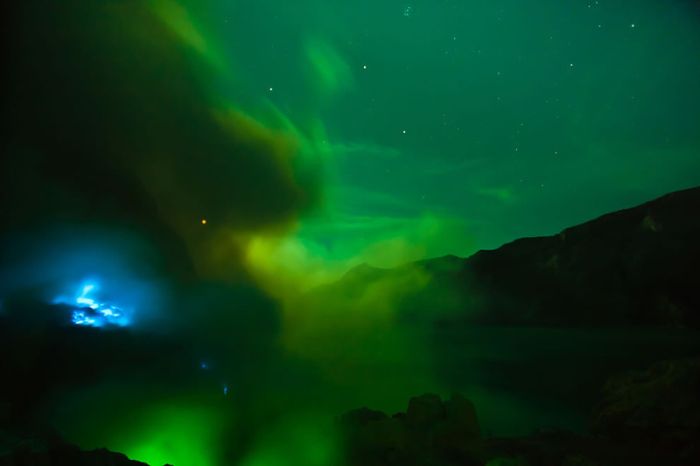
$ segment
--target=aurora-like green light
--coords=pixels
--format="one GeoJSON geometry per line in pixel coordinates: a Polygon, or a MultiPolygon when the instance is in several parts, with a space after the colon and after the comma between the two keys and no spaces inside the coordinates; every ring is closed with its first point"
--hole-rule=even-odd
{"type": "Polygon", "coordinates": [[[339,91],[348,86],[352,83],[352,74],[349,66],[341,55],[330,43],[317,39],[307,41],[306,50],[307,56],[312,68],[316,87],[325,93],[332,94],[339,91]]]}

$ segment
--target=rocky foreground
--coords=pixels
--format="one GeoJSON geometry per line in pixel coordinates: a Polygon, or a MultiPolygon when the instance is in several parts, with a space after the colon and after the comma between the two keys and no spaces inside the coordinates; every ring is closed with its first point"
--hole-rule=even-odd
{"type": "MultiPolygon", "coordinates": [[[[365,408],[350,411],[338,419],[344,445],[344,466],[648,466],[697,466],[700,461],[700,358],[658,363],[644,371],[628,372],[611,378],[604,388],[602,400],[592,415],[590,431],[586,433],[544,430],[525,437],[513,438],[486,437],[482,435],[475,406],[464,396],[455,394],[445,401],[433,393],[411,398],[406,411],[391,415],[365,408]]],[[[86,452],[65,443],[53,434],[23,434],[0,432],[0,466],[148,466],[143,463],[130,460],[124,455],[103,449],[86,452]]]]}
{"type": "Polygon", "coordinates": [[[700,359],[661,362],[644,371],[624,373],[611,379],[604,388],[602,401],[592,416],[590,433],[581,434],[561,431],[542,431],[523,438],[485,438],[481,436],[475,408],[470,401],[458,394],[443,402],[438,396],[427,394],[410,400],[407,411],[391,416],[364,408],[347,413],[341,419],[347,445],[348,461],[351,466],[469,466],[473,465],[502,466],[688,466],[700,464],[700,359]]]}
{"type": "Polygon", "coordinates": [[[3,450],[0,454],[0,466],[149,466],[141,462],[129,460],[126,455],[103,449],[99,449],[91,451],[81,451],[78,447],[60,442],[52,445],[32,444],[29,440],[13,438],[17,442],[13,445],[7,444],[12,438],[4,438],[3,450]],[[10,446],[10,451],[6,450],[10,446]]]}

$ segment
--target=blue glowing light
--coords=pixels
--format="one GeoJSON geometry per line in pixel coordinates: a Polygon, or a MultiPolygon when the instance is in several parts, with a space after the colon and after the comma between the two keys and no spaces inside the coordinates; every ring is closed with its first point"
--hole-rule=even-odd
{"type": "Polygon", "coordinates": [[[224,385],[223,388],[223,392],[224,396],[227,396],[229,391],[229,387],[226,385],[224,385]]]}
{"type": "Polygon", "coordinates": [[[121,308],[113,304],[99,301],[92,295],[98,291],[98,284],[89,281],[81,286],[77,295],[73,301],[62,298],[56,298],[55,303],[66,304],[74,307],[71,317],[71,322],[77,326],[102,327],[116,326],[121,327],[130,325],[130,319],[127,313],[121,308]]]}

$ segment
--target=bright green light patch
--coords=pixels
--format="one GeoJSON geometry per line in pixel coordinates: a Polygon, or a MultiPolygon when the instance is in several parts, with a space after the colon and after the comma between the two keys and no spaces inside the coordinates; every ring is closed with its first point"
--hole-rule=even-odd
{"type": "Polygon", "coordinates": [[[243,462],[243,466],[333,466],[338,464],[336,440],[330,428],[323,428],[324,422],[319,420],[301,419],[294,419],[282,423],[272,430],[261,442],[249,457],[243,462]]]}
{"type": "Polygon", "coordinates": [[[115,449],[126,453],[129,458],[155,465],[173,464],[179,466],[217,466],[219,446],[217,440],[220,424],[218,418],[210,408],[194,406],[167,405],[169,406],[159,406],[145,413],[142,419],[134,419],[130,432],[120,445],[115,445],[115,449]]]}

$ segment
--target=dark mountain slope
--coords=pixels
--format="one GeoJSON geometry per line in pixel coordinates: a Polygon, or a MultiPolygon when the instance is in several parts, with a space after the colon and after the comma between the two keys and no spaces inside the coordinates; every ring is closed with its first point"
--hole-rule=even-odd
{"type": "Polygon", "coordinates": [[[670,194],[639,206],[609,214],[575,227],[569,228],[554,236],[518,240],[493,251],[481,251],[465,261],[459,277],[464,293],[475,293],[483,298],[478,318],[492,323],[575,325],[634,324],[699,326],[700,320],[700,187],[670,194]]]}
{"type": "Polygon", "coordinates": [[[350,272],[337,283],[324,288],[321,292],[351,294],[375,280],[402,273],[408,269],[418,268],[430,276],[428,286],[412,291],[403,301],[402,306],[406,319],[419,318],[501,325],[592,326],[624,325],[680,326],[699,327],[700,321],[700,187],[669,194],[639,206],[605,215],[552,236],[519,239],[494,250],[483,250],[464,260],[450,256],[420,262],[391,270],[372,269],[366,266],[350,272]]]}

